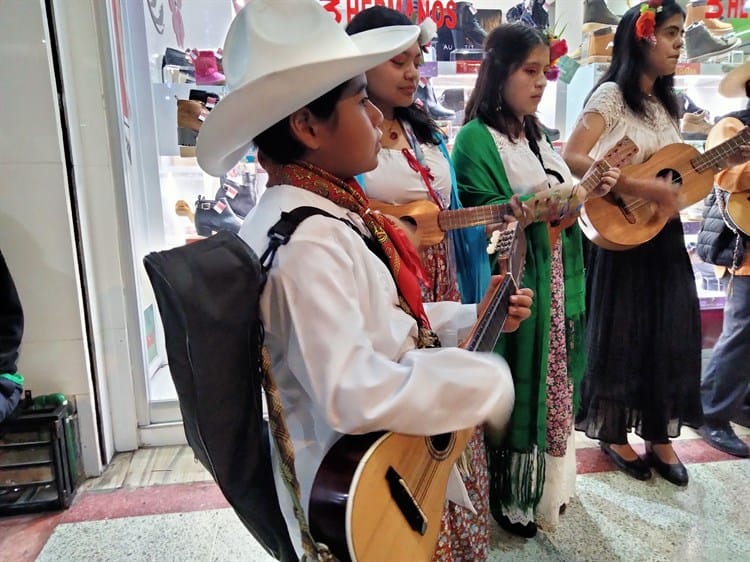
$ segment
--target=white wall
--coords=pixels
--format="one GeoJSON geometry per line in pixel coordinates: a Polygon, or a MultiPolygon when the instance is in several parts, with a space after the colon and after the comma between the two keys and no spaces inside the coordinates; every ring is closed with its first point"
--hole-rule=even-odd
{"type": "Polygon", "coordinates": [[[19,292],[26,318],[19,368],[26,379],[25,386],[36,394],[59,392],[76,396],[81,417],[81,432],[85,470],[90,474],[97,474],[101,467],[95,417],[94,394],[88,358],[88,342],[82,317],[82,300],[69,193],[69,185],[60,132],[60,120],[50,54],[48,29],[43,0],[4,0],[0,5],[0,58],[4,64],[0,110],[0,184],[2,196],[0,207],[0,243],[19,292]]]}

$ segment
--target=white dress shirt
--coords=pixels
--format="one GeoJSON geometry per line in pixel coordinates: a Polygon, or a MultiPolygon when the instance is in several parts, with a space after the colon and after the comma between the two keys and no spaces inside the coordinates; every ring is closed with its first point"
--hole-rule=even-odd
{"type": "MultiPolygon", "coordinates": [[[[511,412],[513,403],[512,382],[507,364],[495,354],[472,352],[454,347],[476,321],[476,306],[450,302],[425,304],[426,312],[444,348],[416,349],[417,322],[399,307],[396,285],[389,270],[351,227],[341,221],[322,216],[312,216],[303,222],[286,245],[279,248],[261,299],[261,314],[265,330],[265,342],[271,357],[273,375],[281,394],[285,417],[295,450],[295,467],[301,490],[302,505],[307,513],[310,491],[319,465],[330,447],[344,434],[358,434],[381,430],[429,436],[475,426],[499,411],[511,412]]],[[[358,226],[363,232],[367,232],[360,217],[313,193],[284,184],[266,190],[239,233],[260,257],[268,244],[267,232],[283,212],[305,205],[321,208],[358,226]]],[[[276,450],[272,445],[275,478],[280,505],[299,556],[303,551],[291,500],[278,469],[276,450]]]]}

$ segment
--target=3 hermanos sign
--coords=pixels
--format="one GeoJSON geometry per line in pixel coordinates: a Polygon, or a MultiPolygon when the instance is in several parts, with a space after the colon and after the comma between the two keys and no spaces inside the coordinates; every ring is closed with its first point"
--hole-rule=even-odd
{"type": "Polygon", "coordinates": [[[717,18],[721,17],[730,18],[748,18],[748,14],[745,10],[745,0],[707,0],[707,4],[709,7],[705,17],[710,18],[717,18]]]}
{"type": "Polygon", "coordinates": [[[450,29],[456,28],[457,18],[456,1],[450,0],[319,0],[325,9],[333,14],[337,22],[348,22],[359,12],[372,6],[379,5],[398,10],[417,23],[419,23],[429,16],[435,21],[438,27],[445,26],[450,29]]]}

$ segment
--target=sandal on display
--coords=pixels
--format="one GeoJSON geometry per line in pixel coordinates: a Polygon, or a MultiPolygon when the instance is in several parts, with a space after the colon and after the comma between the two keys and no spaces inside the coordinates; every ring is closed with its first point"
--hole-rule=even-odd
{"type": "Polygon", "coordinates": [[[183,216],[188,218],[191,222],[195,223],[195,214],[188,203],[184,200],[178,200],[175,204],[175,213],[179,216],[183,216]]]}

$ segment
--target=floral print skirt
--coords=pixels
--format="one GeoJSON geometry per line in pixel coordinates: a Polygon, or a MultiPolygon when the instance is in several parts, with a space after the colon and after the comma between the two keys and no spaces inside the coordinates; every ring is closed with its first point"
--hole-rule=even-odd
{"type": "Polygon", "coordinates": [[[467,447],[466,451],[469,468],[468,474],[462,471],[462,479],[477,514],[448,500],[442,517],[439,540],[432,562],[478,562],[486,559],[489,545],[489,482],[483,428],[477,427],[467,447]]]}
{"type": "MultiPolygon", "coordinates": [[[[442,516],[439,540],[433,559],[436,562],[478,562],[486,559],[489,541],[489,482],[483,428],[477,426],[464,454],[468,470],[460,470],[463,482],[476,513],[447,500],[442,516]]],[[[449,301],[460,301],[460,294],[452,259],[449,239],[447,235],[441,243],[425,248],[420,252],[424,269],[431,286],[422,288],[424,302],[449,301]]]]}

